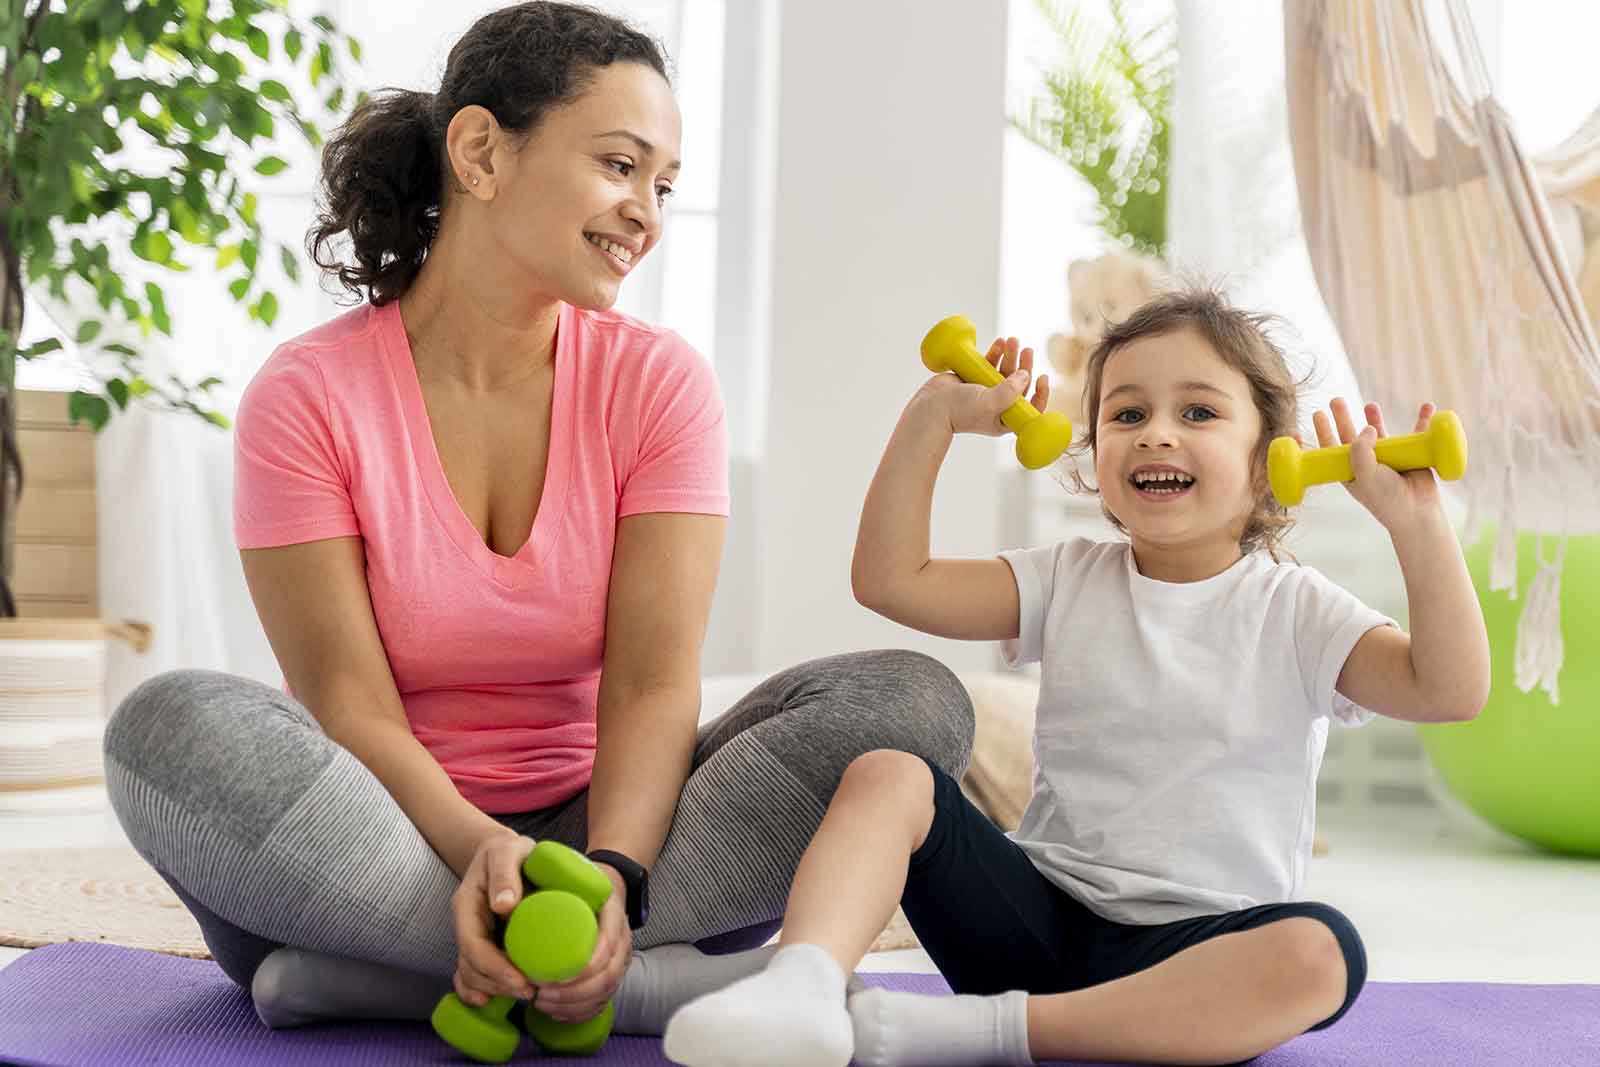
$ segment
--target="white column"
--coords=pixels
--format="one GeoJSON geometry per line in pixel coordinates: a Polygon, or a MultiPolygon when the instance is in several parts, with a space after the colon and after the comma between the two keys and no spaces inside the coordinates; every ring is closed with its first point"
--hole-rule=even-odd
{"type": "Polygon", "coordinates": [[[777,125],[779,0],[736,0],[725,7],[720,171],[718,201],[717,291],[715,361],[727,409],[731,443],[730,476],[732,503],[726,543],[702,661],[707,674],[752,672],[758,670],[759,589],[763,564],[760,507],[764,477],[760,457],[767,411],[767,369],[771,356],[771,292],[777,125]]]}
{"type": "MultiPolygon", "coordinates": [[[[960,669],[992,663],[992,647],[927,638],[875,616],[854,603],[848,571],[861,502],[885,442],[903,405],[925,377],[917,351],[922,336],[937,319],[959,312],[974,319],[985,345],[997,329],[1007,8],[1000,0],[931,6],[911,0],[807,0],[782,4],[768,406],[759,479],[761,556],[757,665],[766,670],[834,652],[882,646],[922,648],[960,669]]],[[[984,556],[995,551],[997,499],[992,444],[980,438],[959,438],[946,464],[934,504],[934,552],[984,556]]]]}

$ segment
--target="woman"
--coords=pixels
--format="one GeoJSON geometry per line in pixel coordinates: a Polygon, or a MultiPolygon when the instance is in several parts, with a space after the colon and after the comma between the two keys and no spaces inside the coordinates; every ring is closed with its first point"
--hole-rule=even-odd
{"type": "Polygon", "coordinates": [[[701,648],[728,514],[724,412],[709,365],[674,334],[610,312],[623,280],[662,237],[662,207],[679,169],[680,118],[657,46],[618,20],[583,7],[538,1],[483,16],[452,50],[438,93],[384,93],[361,106],[323,152],[324,211],[310,237],[314,258],[368,303],[280,347],[249,386],[237,417],[235,529],[252,598],[284,674],[287,692],[208,671],[166,673],[130,694],[106,730],[106,765],[115,809],[131,840],[194,912],[213,954],[272,1027],[336,1017],[424,1017],[451,987],[471,1004],[498,993],[533,999],[555,1019],[586,1019],[616,995],[620,1032],[658,1033],[675,1005],[761,966],[762,953],[719,957],[697,950],[760,945],[775,928],[793,872],[845,768],[862,753],[888,747],[922,754],[959,777],[971,748],[972,707],[951,672],[920,654],[880,651],[827,658],[780,672],[698,733],[701,648]],[[586,849],[615,884],[592,963],[575,980],[534,990],[493,943],[494,921],[521,898],[520,863],[538,837],[586,849]],[[331,249],[347,235],[354,262],[342,262],[331,249]]]}

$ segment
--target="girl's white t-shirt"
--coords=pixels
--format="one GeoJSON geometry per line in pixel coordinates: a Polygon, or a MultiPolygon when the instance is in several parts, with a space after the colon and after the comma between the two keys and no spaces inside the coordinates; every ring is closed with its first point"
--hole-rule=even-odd
{"type": "Polygon", "coordinates": [[[1040,662],[1041,686],[1033,744],[1035,763],[1032,799],[1013,838],[1045,876],[1105,918],[1124,923],[1152,924],[1298,899],[1311,850],[1315,819],[1315,787],[1331,721],[1359,727],[1373,716],[1334,690],[1345,659],[1367,630],[1394,622],[1308,566],[1275,562],[1264,552],[1251,552],[1221,574],[1193,583],[1162,583],[1138,573],[1129,544],[1081,539],[1000,554],[1014,571],[1021,602],[1019,639],[1001,645],[1010,666],[1040,662]]]}

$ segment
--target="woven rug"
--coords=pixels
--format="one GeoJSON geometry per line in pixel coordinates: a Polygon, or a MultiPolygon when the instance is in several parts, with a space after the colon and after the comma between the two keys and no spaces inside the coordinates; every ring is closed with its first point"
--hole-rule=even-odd
{"type": "MultiPolygon", "coordinates": [[[[199,959],[211,959],[196,922],[156,871],[129,847],[0,851],[0,945],[27,948],[70,942],[99,942],[149,950],[170,955],[199,959]]],[[[899,910],[873,946],[872,952],[917,947],[917,939],[899,910]]]]}
{"type": "Polygon", "coordinates": [[[101,942],[196,959],[211,958],[194,919],[159,875],[129,847],[102,847],[0,852],[0,945],[28,948],[67,942],[101,942]]]}

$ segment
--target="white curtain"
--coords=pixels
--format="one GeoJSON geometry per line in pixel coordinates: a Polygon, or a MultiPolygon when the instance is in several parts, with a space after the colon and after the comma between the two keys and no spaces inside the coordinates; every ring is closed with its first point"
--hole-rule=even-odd
{"type": "Polygon", "coordinates": [[[101,435],[97,447],[102,616],[108,619],[137,618],[152,624],[152,644],[143,655],[120,643],[114,643],[108,657],[106,692],[108,710],[143,679],[168,669],[194,667],[230,672],[277,685],[282,679],[248,595],[231,531],[232,437],[193,418],[135,409],[114,420],[101,435]]]}
{"type": "MultiPolygon", "coordinates": [[[[1459,486],[1474,515],[1500,525],[1489,574],[1489,588],[1517,595],[1517,532],[1557,535],[1552,559],[1541,550],[1517,631],[1514,680],[1524,692],[1539,684],[1555,702],[1563,654],[1559,604],[1564,536],[1600,530],[1600,461],[1592,447],[1600,426],[1600,348],[1579,288],[1579,257],[1564,248],[1549,196],[1497,96],[1465,0],[1415,0],[1390,6],[1363,0],[1285,0],[1290,125],[1304,224],[1321,288],[1363,382],[1381,399],[1414,403],[1424,397],[1459,411],[1473,434],[1471,465],[1459,486]]],[[[1595,134],[1583,129],[1550,160],[1574,193],[1593,178],[1595,134]]]]}

